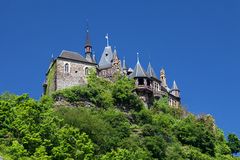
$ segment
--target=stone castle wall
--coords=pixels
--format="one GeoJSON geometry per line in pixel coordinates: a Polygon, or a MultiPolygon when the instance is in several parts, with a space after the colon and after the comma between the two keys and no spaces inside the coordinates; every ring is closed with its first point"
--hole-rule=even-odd
{"type": "Polygon", "coordinates": [[[69,87],[79,85],[83,85],[87,83],[87,76],[86,69],[88,69],[95,68],[95,65],[87,64],[79,62],[68,60],[57,59],[56,65],[57,63],[56,70],[56,90],[63,89],[67,87],[69,87]],[[66,72],[65,69],[65,64],[68,63],[69,65],[69,72],[66,72]]]}

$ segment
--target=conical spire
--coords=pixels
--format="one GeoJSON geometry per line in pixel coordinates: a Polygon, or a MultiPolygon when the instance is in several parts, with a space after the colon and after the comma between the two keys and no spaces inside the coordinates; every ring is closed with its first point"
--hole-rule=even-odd
{"type": "Polygon", "coordinates": [[[165,76],[165,71],[163,67],[160,71],[161,75],[164,74],[165,76]]]}
{"type": "Polygon", "coordinates": [[[175,81],[174,79],[172,88],[170,92],[170,93],[176,97],[180,97],[180,90],[179,90],[175,81]]]}
{"type": "Polygon", "coordinates": [[[175,79],[173,82],[172,90],[179,90],[177,86],[175,79]]]}
{"type": "Polygon", "coordinates": [[[114,47],[113,55],[113,59],[116,58],[118,58],[117,53],[116,47],[114,47]]]}
{"type": "Polygon", "coordinates": [[[88,21],[87,19],[86,30],[86,35],[85,48],[88,47],[92,47],[91,44],[90,39],[89,26],[88,21]]]}
{"type": "Polygon", "coordinates": [[[166,71],[162,68],[160,72],[160,79],[162,83],[162,85],[163,87],[168,88],[167,83],[165,72],[166,71]]]}
{"type": "Polygon", "coordinates": [[[122,65],[123,70],[126,70],[127,68],[126,64],[125,57],[123,59],[123,67],[122,65]]]}
{"type": "Polygon", "coordinates": [[[141,65],[139,60],[138,53],[137,54],[137,64],[136,64],[134,69],[131,75],[129,76],[133,78],[136,77],[148,77],[146,73],[141,65]]]}
{"type": "Polygon", "coordinates": [[[149,62],[147,70],[148,75],[151,77],[157,78],[154,70],[152,67],[150,62],[149,62]]]}

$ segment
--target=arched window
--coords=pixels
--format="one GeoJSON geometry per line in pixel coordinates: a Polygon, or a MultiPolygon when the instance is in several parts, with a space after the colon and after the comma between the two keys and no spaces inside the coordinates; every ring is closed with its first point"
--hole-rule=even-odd
{"type": "Polygon", "coordinates": [[[88,75],[89,74],[89,70],[87,66],[85,69],[85,75],[88,75]]]}
{"type": "Polygon", "coordinates": [[[64,69],[65,73],[69,73],[69,64],[67,62],[64,67],[64,69]]]}

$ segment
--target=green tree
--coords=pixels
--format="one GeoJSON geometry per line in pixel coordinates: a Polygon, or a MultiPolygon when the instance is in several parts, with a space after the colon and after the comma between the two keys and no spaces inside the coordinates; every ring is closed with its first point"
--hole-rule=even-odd
{"type": "Polygon", "coordinates": [[[147,153],[140,149],[134,152],[128,151],[130,150],[118,148],[117,150],[113,150],[105,155],[104,155],[99,159],[102,160],[147,160],[149,159],[147,153]]]}
{"type": "Polygon", "coordinates": [[[125,76],[121,76],[119,75],[116,80],[114,84],[113,82],[112,93],[112,97],[113,95],[115,105],[122,109],[127,111],[132,109],[135,110],[139,111],[140,110],[143,108],[143,104],[136,94],[132,92],[135,88],[135,85],[133,80],[125,76]]]}
{"type": "Polygon", "coordinates": [[[164,159],[165,159],[166,155],[166,151],[167,145],[164,139],[160,136],[146,136],[143,141],[144,145],[149,151],[151,153],[153,158],[164,159]]]}
{"type": "Polygon", "coordinates": [[[58,130],[56,134],[56,138],[54,143],[56,144],[54,148],[53,146],[52,153],[53,159],[57,159],[59,160],[69,158],[84,160],[92,159],[93,155],[93,151],[94,147],[93,144],[86,134],[80,134],[78,129],[72,128],[74,127],[65,126],[58,130]]]}
{"type": "Polygon", "coordinates": [[[116,147],[116,140],[114,139],[119,139],[119,137],[115,136],[118,132],[114,130],[111,125],[102,118],[101,110],[97,110],[97,111],[93,109],[85,107],[79,107],[75,108],[71,107],[60,107],[56,109],[56,113],[63,121],[62,120],[63,125],[67,124],[75,127],[79,129],[81,133],[85,132],[94,143],[96,144],[95,147],[96,154],[100,154],[102,152],[110,151],[115,145],[116,147]]]}
{"type": "Polygon", "coordinates": [[[228,146],[230,147],[232,155],[233,154],[238,154],[236,153],[240,152],[240,141],[238,137],[236,136],[238,135],[233,134],[229,134],[228,137],[228,146]]]}
{"type": "Polygon", "coordinates": [[[194,116],[191,115],[189,116],[176,124],[175,131],[177,137],[179,141],[183,144],[185,144],[200,148],[203,153],[207,153],[212,156],[216,155],[215,154],[214,148],[215,150],[215,142],[216,142],[214,133],[203,123],[202,122],[198,122],[194,116]]]}

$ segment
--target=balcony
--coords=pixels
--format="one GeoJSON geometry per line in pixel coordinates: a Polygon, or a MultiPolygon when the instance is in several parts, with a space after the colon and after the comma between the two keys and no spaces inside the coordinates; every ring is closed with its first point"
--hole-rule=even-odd
{"type": "Polygon", "coordinates": [[[147,90],[151,92],[152,92],[152,87],[147,85],[136,85],[136,89],[141,90],[147,90]]]}

